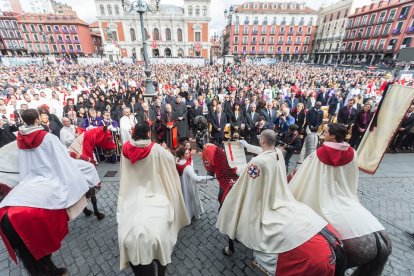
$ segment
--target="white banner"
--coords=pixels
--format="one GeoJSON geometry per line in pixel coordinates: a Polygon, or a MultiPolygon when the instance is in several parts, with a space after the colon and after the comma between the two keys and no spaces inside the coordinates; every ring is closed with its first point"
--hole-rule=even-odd
{"type": "Polygon", "coordinates": [[[42,59],[43,61],[43,58],[27,57],[1,57],[2,65],[7,66],[16,66],[27,65],[32,64],[41,65],[43,64],[42,59]]]}
{"type": "Polygon", "coordinates": [[[187,64],[193,66],[204,66],[206,61],[205,60],[204,58],[150,58],[150,63],[153,64],[187,64]]]}
{"type": "Polygon", "coordinates": [[[244,148],[240,143],[236,141],[237,142],[224,142],[224,147],[229,166],[232,168],[243,166],[247,164],[244,148]]]}

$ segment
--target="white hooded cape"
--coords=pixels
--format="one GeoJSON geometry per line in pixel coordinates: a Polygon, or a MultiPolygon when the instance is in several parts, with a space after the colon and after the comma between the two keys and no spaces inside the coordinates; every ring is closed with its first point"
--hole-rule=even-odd
{"type": "MultiPolygon", "coordinates": [[[[385,229],[374,216],[360,204],[357,196],[358,178],[359,177],[356,152],[351,163],[341,166],[334,166],[325,164],[320,161],[316,150],[306,159],[293,177],[288,186],[297,200],[311,207],[314,211],[327,220],[330,225],[336,230],[341,240],[344,240],[358,237],[385,229]]],[[[349,148],[348,144],[329,143],[325,142],[323,146],[333,147],[345,150],[349,148]]]]}
{"type": "Polygon", "coordinates": [[[230,191],[225,200],[220,211],[217,226],[222,233],[226,234],[232,239],[236,238],[246,246],[254,250],[270,253],[284,253],[299,246],[311,238],[327,225],[326,221],[304,204],[296,201],[287,186],[285,162],[281,151],[277,149],[275,151],[267,150],[252,159],[242,173],[238,180],[230,191]]]}
{"type": "MultiPolygon", "coordinates": [[[[8,206],[22,206],[54,210],[61,209],[66,209],[73,206],[78,202],[82,202],[82,206],[77,206],[76,210],[81,210],[86,204],[84,197],[85,193],[89,190],[88,182],[74,161],[69,155],[68,151],[61,143],[57,137],[52,134],[48,133],[44,137],[42,142],[37,148],[19,150],[19,184],[10,191],[0,204],[0,208],[8,206]]],[[[19,131],[29,133],[40,129],[33,127],[21,127],[19,131]]],[[[69,212],[70,217],[78,215],[69,212]]]]}
{"type": "MultiPolygon", "coordinates": [[[[120,255],[120,269],[125,269],[130,261],[134,266],[140,264],[145,265],[149,264],[155,259],[159,260],[162,265],[166,265],[171,262],[171,257],[177,238],[179,230],[190,223],[188,219],[182,194],[179,176],[177,172],[173,155],[159,145],[154,144],[148,156],[131,164],[131,161],[122,155],[121,162],[121,176],[117,210],[118,236],[120,255]]],[[[138,147],[147,147],[152,142],[148,140],[137,142],[131,140],[131,144],[138,147]]]]}

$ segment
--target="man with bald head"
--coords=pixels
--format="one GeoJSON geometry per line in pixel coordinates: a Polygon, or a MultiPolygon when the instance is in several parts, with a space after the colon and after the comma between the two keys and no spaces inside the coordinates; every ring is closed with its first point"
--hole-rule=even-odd
{"type": "Polygon", "coordinates": [[[63,117],[62,120],[63,127],[60,131],[60,140],[64,146],[68,148],[73,142],[78,135],[78,133],[76,133],[76,128],[75,126],[70,124],[70,121],[68,117],[63,117]]]}
{"type": "Polygon", "coordinates": [[[123,115],[124,115],[120,120],[120,132],[122,143],[123,144],[130,140],[133,127],[134,127],[137,122],[135,116],[131,114],[131,109],[129,108],[124,108],[123,111],[123,115]]]}

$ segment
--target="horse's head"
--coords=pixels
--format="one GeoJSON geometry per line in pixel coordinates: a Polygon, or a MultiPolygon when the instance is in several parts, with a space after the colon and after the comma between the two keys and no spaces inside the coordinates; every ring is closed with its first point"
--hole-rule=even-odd
{"type": "Polygon", "coordinates": [[[217,147],[216,145],[207,143],[208,144],[205,144],[203,148],[202,155],[203,164],[206,170],[210,175],[214,175],[216,173],[215,170],[215,160],[214,158],[216,153],[217,147]]]}

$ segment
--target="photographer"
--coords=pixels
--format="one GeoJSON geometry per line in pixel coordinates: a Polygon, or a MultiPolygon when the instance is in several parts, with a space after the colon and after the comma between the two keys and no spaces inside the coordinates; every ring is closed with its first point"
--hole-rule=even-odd
{"type": "Polygon", "coordinates": [[[289,161],[295,151],[299,151],[301,148],[301,143],[300,136],[298,131],[299,127],[295,124],[291,124],[290,126],[289,124],[288,130],[279,135],[280,139],[277,143],[277,146],[282,147],[285,152],[284,157],[285,159],[286,169],[288,172],[289,162],[289,161]]]}
{"type": "Polygon", "coordinates": [[[280,116],[275,119],[274,124],[279,131],[281,132],[285,132],[287,131],[289,126],[295,123],[295,118],[290,115],[290,111],[289,108],[284,108],[280,116]]]}

